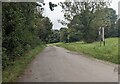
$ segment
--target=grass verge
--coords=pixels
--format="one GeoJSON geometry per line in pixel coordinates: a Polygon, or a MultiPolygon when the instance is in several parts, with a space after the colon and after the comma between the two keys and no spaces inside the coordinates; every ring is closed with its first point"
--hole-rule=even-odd
{"type": "Polygon", "coordinates": [[[38,54],[45,48],[45,45],[40,45],[42,46],[37,46],[37,47],[31,50],[22,57],[15,61],[13,65],[14,66],[11,66],[6,69],[2,72],[2,82],[15,82],[19,75],[20,76],[22,74],[26,67],[36,56],[38,54]]]}
{"type": "Polygon", "coordinates": [[[56,44],[57,46],[66,48],[67,49],[73,51],[77,51],[79,53],[83,53],[95,58],[102,60],[108,61],[114,63],[119,64],[118,57],[118,38],[110,38],[106,39],[106,45],[104,46],[100,46],[99,42],[96,42],[87,44],[82,42],[68,43],[64,43],[56,44]]]}

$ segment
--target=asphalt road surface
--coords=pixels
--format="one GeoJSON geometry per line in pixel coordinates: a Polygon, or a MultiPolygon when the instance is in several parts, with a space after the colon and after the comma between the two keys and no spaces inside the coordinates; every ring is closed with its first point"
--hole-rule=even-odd
{"type": "Polygon", "coordinates": [[[81,54],[77,54],[77,53],[66,50],[66,49],[54,46],[50,46],[46,48],[45,48],[42,53],[39,54],[32,62],[27,68],[23,74],[23,75],[18,78],[18,82],[117,82],[118,80],[118,72],[114,69],[117,69],[117,65],[112,64],[101,61],[91,58],[88,57],[81,54]]]}

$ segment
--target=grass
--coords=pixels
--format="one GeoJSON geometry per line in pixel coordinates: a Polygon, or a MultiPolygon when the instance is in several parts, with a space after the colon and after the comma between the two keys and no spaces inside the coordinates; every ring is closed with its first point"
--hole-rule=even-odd
{"type": "Polygon", "coordinates": [[[19,76],[23,73],[28,64],[36,57],[36,55],[40,53],[40,51],[42,51],[45,47],[45,45],[40,45],[42,46],[39,46],[31,50],[22,57],[15,61],[13,65],[14,66],[11,66],[6,69],[2,72],[3,77],[2,80],[4,82],[15,82],[18,77],[19,76]]]}
{"type": "Polygon", "coordinates": [[[64,43],[56,44],[57,46],[66,48],[67,49],[73,51],[77,51],[77,52],[86,54],[90,56],[98,59],[107,61],[118,64],[119,63],[118,58],[118,38],[109,38],[104,41],[106,41],[106,45],[104,46],[100,46],[99,42],[89,43],[91,44],[86,44],[82,42],[68,43],[64,43]]]}
{"type": "Polygon", "coordinates": [[[52,43],[46,45],[48,46],[52,46],[61,44],[63,42],[58,42],[60,43],[52,43]]]}

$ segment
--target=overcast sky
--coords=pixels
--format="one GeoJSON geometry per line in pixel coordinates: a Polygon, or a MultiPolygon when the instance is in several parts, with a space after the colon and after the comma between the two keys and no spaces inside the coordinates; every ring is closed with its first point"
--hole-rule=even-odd
{"type": "MultiPolygon", "coordinates": [[[[61,27],[65,27],[63,26],[59,23],[58,23],[57,19],[58,20],[61,19],[59,20],[64,20],[64,14],[60,11],[63,9],[59,6],[58,6],[53,10],[55,11],[51,11],[49,8],[49,2],[52,2],[56,4],[60,2],[64,2],[66,0],[44,0],[44,4],[45,3],[47,4],[43,7],[45,8],[44,15],[48,17],[49,17],[53,24],[53,29],[60,29],[61,27]]],[[[117,15],[118,13],[118,3],[120,0],[112,0],[112,2],[110,8],[114,8],[112,9],[116,10],[117,15]]]]}

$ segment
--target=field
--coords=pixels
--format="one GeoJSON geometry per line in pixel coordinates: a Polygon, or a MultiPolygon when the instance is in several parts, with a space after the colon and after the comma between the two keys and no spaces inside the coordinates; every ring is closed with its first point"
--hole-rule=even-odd
{"type": "Polygon", "coordinates": [[[98,59],[107,61],[118,64],[119,63],[120,63],[118,60],[118,38],[107,38],[106,40],[105,38],[106,44],[105,46],[100,46],[100,43],[99,42],[95,42],[93,43],[87,44],[83,42],[68,43],[62,43],[56,44],[57,46],[62,47],[63,47],[69,50],[79,52],[77,53],[82,53],[87,54],[87,55],[98,59]]]}
{"type": "Polygon", "coordinates": [[[28,65],[36,56],[36,55],[40,53],[40,51],[42,51],[45,47],[45,45],[40,45],[42,46],[39,46],[31,50],[22,57],[15,61],[13,65],[4,70],[2,73],[3,77],[2,75],[2,82],[13,82],[17,80],[15,79],[19,77],[18,76],[22,74],[28,65]]]}

